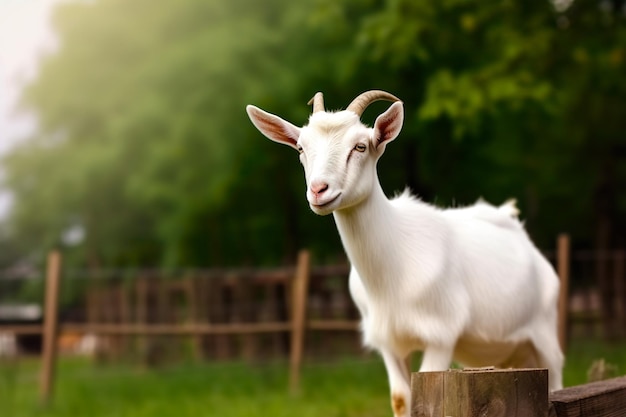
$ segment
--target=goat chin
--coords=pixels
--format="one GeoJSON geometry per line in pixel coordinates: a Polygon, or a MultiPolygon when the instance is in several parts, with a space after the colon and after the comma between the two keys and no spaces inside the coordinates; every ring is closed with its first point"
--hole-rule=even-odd
{"type": "Polygon", "coordinates": [[[247,111],[254,125],[270,139],[298,150],[307,183],[307,198],[313,212],[320,215],[333,213],[344,248],[352,265],[349,281],[350,292],[361,314],[364,344],[379,351],[387,369],[394,415],[407,417],[410,409],[409,374],[405,359],[414,350],[424,351],[420,371],[446,370],[453,359],[471,366],[492,365],[506,367],[542,366],[549,369],[550,389],[561,389],[563,357],[557,337],[557,304],[559,281],[552,267],[530,240],[518,216],[515,200],[509,200],[497,207],[481,200],[470,206],[443,210],[422,202],[407,191],[392,199],[386,197],[379,183],[376,166],[387,145],[399,135],[403,121],[403,105],[394,95],[379,91],[370,91],[358,96],[345,111],[325,112],[321,93],[314,95],[314,111],[307,126],[299,127],[253,106],[248,106],[247,111]],[[382,99],[395,102],[377,118],[372,128],[362,124],[359,116],[370,102],[382,99]]]}
{"type": "Polygon", "coordinates": [[[309,201],[309,205],[312,211],[317,215],[324,216],[328,215],[332,213],[340,206],[341,202],[341,195],[337,195],[337,196],[328,201],[324,202],[320,204],[309,201]]]}

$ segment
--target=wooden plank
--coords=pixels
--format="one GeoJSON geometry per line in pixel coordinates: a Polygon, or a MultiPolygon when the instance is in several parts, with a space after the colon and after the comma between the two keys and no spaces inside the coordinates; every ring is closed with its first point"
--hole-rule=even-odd
{"type": "Polygon", "coordinates": [[[254,283],[259,285],[278,284],[284,284],[291,280],[293,276],[294,272],[293,267],[288,269],[284,269],[273,271],[268,271],[256,274],[250,275],[250,280],[254,283]]]}
{"type": "MultiPolygon", "coordinates": [[[[230,290],[224,285],[225,277],[221,277],[219,278],[214,278],[209,281],[210,288],[209,293],[210,304],[212,311],[210,321],[221,324],[227,323],[229,319],[226,296],[230,290]]],[[[226,359],[229,358],[231,349],[230,350],[231,343],[230,339],[226,334],[221,334],[214,337],[215,345],[215,355],[218,360],[226,359]]]]}
{"type": "Polygon", "coordinates": [[[43,333],[43,325],[34,324],[32,325],[0,325],[0,333],[10,333],[16,335],[37,335],[43,333]]]}
{"type": "Polygon", "coordinates": [[[286,322],[265,322],[261,323],[215,323],[193,324],[126,324],[106,323],[92,324],[70,323],[64,323],[59,327],[64,331],[87,332],[104,335],[125,335],[156,336],[175,335],[188,336],[197,334],[210,335],[236,335],[256,333],[288,332],[292,330],[294,324],[286,322]]]}
{"type": "Polygon", "coordinates": [[[626,376],[616,378],[568,388],[552,393],[549,398],[550,404],[550,417],[616,417],[626,415],[626,376]]]}
{"type": "MultiPolygon", "coordinates": [[[[193,276],[190,276],[185,279],[185,284],[184,288],[186,292],[187,303],[189,310],[189,323],[193,325],[204,323],[206,322],[205,317],[198,301],[204,299],[204,283],[193,276]]],[[[194,359],[196,360],[200,360],[204,358],[204,342],[203,335],[195,333],[192,337],[192,343],[194,359]]]]}
{"type": "MultiPolygon", "coordinates": [[[[236,318],[238,323],[252,323],[256,320],[253,302],[253,293],[252,282],[244,277],[239,277],[233,289],[234,293],[234,301],[238,308],[236,318]]],[[[252,361],[257,354],[258,346],[258,339],[255,333],[244,333],[239,340],[241,344],[241,354],[246,361],[252,361]]]]}
{"type": "MultiPolygon", "coordinates": [[[[290,332],[293,327],[292,323],[272,321],[273,322],[226,324],[195,323],[185,324],[128,324],[86,323],[63,323],[58,325],[58,329],[67,332],[74,332],[113,335],[133,335],[137,336],[158,335],[183,335],[187,336],[208,335],[226,335],[230,334],[290,332]]],[[[35,335],[44,333],[43,325],[1,325],[0,331],[18,335],[35,335]]],[[[341,330],[350,330],[350,328],[342,326],[341,330]]]]}
{"type": "Polygon", "coordinates": [[[61,255],[59,251],[53,251],[48,255],[46,277],[45,308],[43,328],[42,365],[40,377],[40,400],[43,405],[49,404],[53,394],[53,385],[55,374],[57,354],[58,316],[58,302],[60,281],[61,259],[61,255]]]}
{"type": "Polygon", "coordinates": [[[626,283],[625,268],[626,258],[624,250],[618,250],[615,255],[614,262],[614,296],[616,315],[614,322],[615,332],[617,337],[622,337],[626,336],[626,283]]]}
{"type": "MultiPolygon", "coordinates": [[[[278,284],[263,284],[264,292],[265,310],[262,319],[265,321],[279,320],[280,316],[280,308],[279,304],[281,301],[277,295],[278,284]]],[[[277,332],[270,335],[270,349],[269,354],[273,357],[280,357],[282,353],[281,348],[281,337],[284,336],[277,332]]]]}
{"type": "Polygon", "coordinates": [[[318,266],[312,267],[310,273],[311,277],[316,279],[334,276],[347,276],[350,270],[350,266],[346,264],[341,264],[337,265],[332,265],[318,266]]]}
{"type": "MultiPolygon", "coordinates": [[[[160,325],[164,324],[169,325],[173,324],[171,320],[173,314],[172,309],[170,285],[171,281],[166,277],[162,277],[152,281],[155,299],[156,303],[154,313],[155,315],[154,320],[160,325]]],[[[173,342],[177,341],[159,334],[150,340],[148,358],[148,362],[150,366],[157,366],[166,362],[173,349],[173,342]]]]}
{"type": "Polygon", "coordinates": [[[98,321],[98,315],[96,299],[96,292],[97,290],[95,286],[92,282],[89,286],[86,292],[86,318],[88,323],[94,323],[98,321]]]}
{"type": "Polygon", "coordinates": [[[411,417],[443,417],[447,416],[464,417],[488,416],[525,417],[548,417],[548,373],[546,369],[467,369],[439,372],[413,373],[411,380],[412,403],[411,410],[411,417]]]}
{"type": "Polygon", "coordinates": [[[416,372],[411,374],[411,417],[444,417],[444,408],[443,410],[445,385],[444,382],[445,373],[441,372],[416,372]]]}
{"type": "Polygon", "coordinates": [[[290,372],[289,385],[291,393],[295,393],[299,390],[300,370],[304,346],[305,324],[306,316],[310,261],[310,255],[308,251],[302,250],[299,254],[296,268],[296,272],[293,284],[292,293],[292,324],[291,333],[290,372]]]}
{"type": "Polygon", "coordinates": [[[558,303],[558,331],[559,339],[562,351],[566,353],[567,347],[567,332],[568,324],[569,302],[569,279],[570,257],[570,239],[568,234],[559,234],[557,242],[557,270],[560,281],[560,287],[558,303]]]}
{"type": "Polygon", "coordinates": [[[354,320],[309,320],[306,324],[306,328],[310,330],[327,331],[358,331],[360,328],[360,321],[354,320]]]}
{"type": "MultiPolygon", "coordinates": [[[[118,288],[119,310],[118,314],[119,316],[119,321],[122,323],[132,323],[132,316],[130,296],[130,290],[128,284],[124,282],[121,282],[118,288]]],[[[130,347],[130,342],[128,336],[122,336],[119,342],[122,356],[129,357],[130,347]]]]}
{"type": "MultiPolygon", "coordinates": [[[[148,277],[141,276],[136,279],[135,286],[136,302],[135,321],[134,325],[127,324],[128,328],[146,326],[148,321],[149,299],[149,286],[148,277]]],[[[136,344],[140,363],[147,364],[148,349],[149,343],[145,336],[139,333],[132,333],[128,333],[137,336],[141,336],[136,339],[136,344]]],[[[95,328],[91,329],[92,333],[96,333],[95,328]]]]}
{"type": "MultiPolygon", "coordinates": [[[[108,311],[107,321],[111,323],[117,323],[121,322],[121,305],[122,301],[121,286],[119,283],[111,282],[106,291],[106,302],[105,306],[108,311]]],[[[122,342],[123,336],[115,336],[110,340],[109,358],[115,361],[119,361],[123,355],[123,349],[122,342]]]]}
{"type": "Polygon", "coordinates": [[[547,370],[531,369],[518,369],[514,370],[497,370],[455,371],[448,373],[445,383],[444,416],[479,416],[536,417],[548,415],[547,389],[548,385],[548,377],[547,370]]]}

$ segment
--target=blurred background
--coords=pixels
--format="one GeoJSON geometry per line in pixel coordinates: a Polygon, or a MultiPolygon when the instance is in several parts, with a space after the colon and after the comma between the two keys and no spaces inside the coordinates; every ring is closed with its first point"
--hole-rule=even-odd
{"type": "MultiPolygon", "coordinates": [[[[51,249],[60,249],[68,276],[83,277],[62,299],[69,312],[75,305],[88,277],[129,277],[137,269],[168,271],[220,268],[270,268],[294,264],[299,249],[309,248],[315,265],[345,264],[345,257],[331,216],[317,218],[306,205],[303,173],[294,151],[266,140],[249,122],[244,107],[252,103],[297,125],[305,124],[311,108],[305,102],[322,90],[328,109],[341,109],[363,90],[384,89],[405,101],[404,130],[379,162],[379,178],[389,196],[407,186],[424,200],[443,207],[471,204],[481,196],[496,205],[514,196],[530,235],[540,248],[551,253],[558,233],[567,232],[580,256],[572,268],[572,286],[586,289],[605,281],[613,283],[585,296],[583,304],[601,309],[607,294],[617,294],[615,305],[598,316],[626,315],[623,260],[626,229],[626,0],[481,1],[349,0],[171,0],[157,2],[145,0],[0,0],[0,267],[6,284],[0,285],[0,303],[37,303],[43,280],[19,280],[15,277],[41,277],[47,254],[51,249]]],[[[364,113],[363,120],[370,125],[387,104],[377,102],[364,113]]],[[[625,331],[593,333],[613,340],[625,331]]],[[[384,377],[381,372],[382,404],[387,414],[384,377]]],[[[341,288],[341,279],[328,285],[341,288]]]]}
{"type": "MultiPolygon", "coordinates": [[[[324,91],[329,109],[340,109],[362,91],[375,88],[391,91],[405,102],[406,120],[402,134],[381,160],[379,170],[384,189],[391,194],[408,186],[425,200],[442,206],[470,204],[481,196],[495,204],[516,197],[529,230],[539,247],[552,247],[556,233],[568,231],[578,247],[606,249],[625,246],[626,214],[625,113],[626,15],[623,1],[500,2],[492,5],[469,1],[431,2],[399,1],[244,1],[187,0],[160,4],[117,1],[2,1],[2,187],[6,197],[2,212],[2,265],[22,260],[36,261],[51,247],[65,247],[73,265],[160,266],[271,264],[292,260],[300,247],[311,247],[319,260],[334,259],[342,251],[331,218],[315,218],[306,207],[302,170],[295,154],[264,139],[249,122],[243,108],[250,102],[302,126],[311,110],[305,103],[317,91],[324,91]],[[49,16],[27,26],[45,7],[49,16]],[[17,69],[11,60],[24,60],[17,69]]],[[[383,107],[372,108],[363,119],[370,124],[383,107]]]]}

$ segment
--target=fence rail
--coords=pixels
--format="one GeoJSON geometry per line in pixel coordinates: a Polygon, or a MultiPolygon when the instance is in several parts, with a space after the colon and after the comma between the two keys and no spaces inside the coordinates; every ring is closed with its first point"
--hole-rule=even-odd
{"type": "Polygon", "coordinates": [[[568,388],[551,394],[549,416],[552,417],[569,417],[578,416],[609,417],[622,416],[626,414],[626,376],[568,388]]]}

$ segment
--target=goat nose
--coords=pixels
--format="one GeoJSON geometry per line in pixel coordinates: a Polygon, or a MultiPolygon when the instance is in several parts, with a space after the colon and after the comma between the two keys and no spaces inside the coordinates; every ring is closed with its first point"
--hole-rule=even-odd
{"type": "Polygon", "coordinates": [[[321,195],[322,194],[327,190],[329,186],[327,183],[323,182],[314,182],[313,184],[312,182],[310,189],[313,194],[317,196],[321,195]]]}

